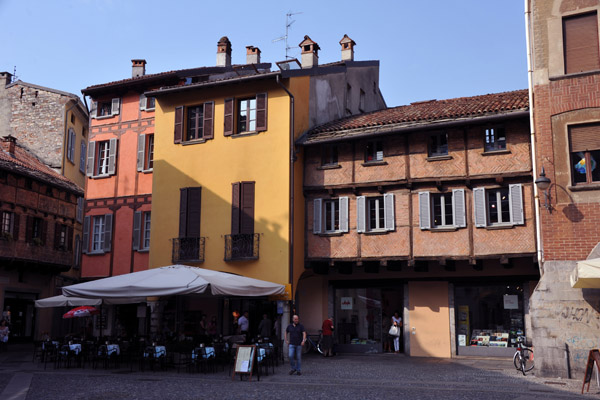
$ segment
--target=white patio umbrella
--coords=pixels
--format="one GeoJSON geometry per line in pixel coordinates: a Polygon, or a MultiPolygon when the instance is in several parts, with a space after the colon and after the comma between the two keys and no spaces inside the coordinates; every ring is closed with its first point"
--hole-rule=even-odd
{"type": "Polygon", "coordinates": [[[200,268],[181,265],[172,265],[97,280],[73,285],[62,288],[64,296],[74,296],[86,298],[107,299],[130,297],[155,297],[205,293],[209,287],[211,295],[254,297],[281,294],[285,293],[285,286],[283,285],[256,279],[200,268]]]}

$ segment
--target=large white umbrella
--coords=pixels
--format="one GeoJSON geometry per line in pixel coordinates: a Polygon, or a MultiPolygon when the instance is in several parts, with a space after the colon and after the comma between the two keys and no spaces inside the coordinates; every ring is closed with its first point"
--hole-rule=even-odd
{"type": "Polygon", "coordinates": [[[209,288],[212,295],[253,297],[284,294],[285,290],[284,285],[274,283],[217,271],[181,265],[173,265],[164,267],[151,269],[68,286],[62,288],[64,295],[88,298],[106,299],[130,297],[154,297],[204,293],[209,288]]]}
{"type": "Polygon", "coordinates": [[[599,258],[576,262],[576,266],[570,275],[570,283],[573,288],[600,288],[600,258],[599,258]]]}

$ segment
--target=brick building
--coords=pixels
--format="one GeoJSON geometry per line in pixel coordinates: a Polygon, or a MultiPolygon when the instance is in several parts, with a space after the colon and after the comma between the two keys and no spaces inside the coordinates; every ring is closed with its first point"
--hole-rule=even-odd
{"type": "Polygon", "coordinates": [[[512,356],[515,336],[529,330],[529,296],[539,277],[536,254],[532,169],[530,154],[528,94],[526,90],[437,101],[426,101],[346,118],[311,129],[299,140],[305,151],[304,188],[306,200],[306,270],[298,283],[297,306],[309,331],[317,331],[326,315],[334,315],[340,351],[381,352],[385,346],[386,325],[395,310],[404,319],[403,350],[412,356],[493,355],[512,356]]]}
{"type": "Polygon", "coordinates": [[[88,117],[87,109],[77,95],[17,80],[13,82],[12,75],[7,72],[0,72],[0,137],[10,135],[18,139],[20,146],[32,153],[45,164],[70,180],[83,189],[85,181],[85,158],[87,143],[88,117]]]}
{"type": "Polygon", "coordinates": [[[543,167],[546,177],[550,182],[549,190],[540,192],[541,245],[543,264],[541,280],[531,299],[533,337],[536,348],[536,368],[539,374],[550,376],[579,376],[584,369],[589,350],[598,347],[598,330],[600,326],[600,290],[583,284],[575,280],[571,283],[569,278],[578,260],[600,258],[600,165],[600,68],[598,18],[600,11],[600,2],[556,0],[549,1],[529,0],[527,6],[528,57],[530,74],[530,90],[533,101],[532,113],[535,124],[531,127],[535,140],[535,161],[538,175],[543,167]]]}
{"type": "Polygon", "coordinates": [[[77,185],[51,169],[18,144],[14,136],[3,137],[0,151],[0,305],[5,317],[10,314],[12,340],[29,340],[43,331],[51,331],[51,310],[35,311],[34,300],[60,294],[59,288],[78,279],[79,266],[78,247],[80,243],[82,210],[77,199],[83,196],[83,192],[77,185]]]}

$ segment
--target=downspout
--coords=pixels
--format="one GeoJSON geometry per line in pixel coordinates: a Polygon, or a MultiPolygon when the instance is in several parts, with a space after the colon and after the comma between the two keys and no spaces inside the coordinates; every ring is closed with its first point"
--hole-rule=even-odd
{"type": "MultiPolygon", "coordinates": [[[[534,177],[537,176],[536,143],[535,137],[534,112],[533,83],[533,73],[531,47],[531,40],[530,35],[532,24],[531,17],[530,0],[525,0],[525,17],[526,35],[527,57],[528,79],[529,104],[530,118],[530,134],[532,161],[532,166],[534,177]]],[[[541,234],[541,224],[540,205],[539,192],[537,186],[533,183],[534,198],[536,229],[537,260],[540,273],[540,278],[543,274],[543,252],[541,234]]]]}
{"type": "MultiPolygon", "coordinates": [[[[289,229],[289,281],[291,285],[293,285],[294,246],[294,193],[295,189],[294,184],[294,163],[296,159],[295,155],[294,136],[294,95],[280,82],[280,75],[276,75],[276,83],[285,91],[290,98],[290,125],[289,130],[290,148],[289,171],[289,180],[290,184],[289,193],[290,198],[289,209],[290,218],[289,229]]],[[[294,288],[292,287],[292,293],[294,292],[294,288]]]]}

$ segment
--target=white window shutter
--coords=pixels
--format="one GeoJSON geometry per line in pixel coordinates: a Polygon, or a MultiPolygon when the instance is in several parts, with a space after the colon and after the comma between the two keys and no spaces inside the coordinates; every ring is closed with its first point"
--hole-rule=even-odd
{"type": "Polygon", "coordinates": [[[348,232],[349,230],[349,201],[348,197],[340,197],[339,199],[340,221],[340,231],[343,232],[348,232]]]}
{"type": "Polygon", "coordinates": [[[94,169],[95,147],[95,142],[91,141],[93,142],[89,142],[87,152],[87,160],[86,175],[91,178],[94,174],[94,169]]]}
{"type": "Polygon", "coordinates": [[[141,233],[142,219],[142,212],[137,210],[134,214],[133,225],[133,241],[132,246],[133,250],[139,250],[140,248],[141,233]]]}
{"type": "Polygon", "coordinates": [[[384,194],[384,218],[385,230],[390,231],[395,230],[395,222],[394,205],[395,197],[393,193],[384,194]]]}
{"type": "Polygon", "coordinates": [[[111,175],[115,174],[116,166],[117,143],[117,138],[112,138],[111,140],[110,138],[109,149],[109,158],[108,171],[109,175],[111,175]]]}
{"type": "Polygon", "coordinates": [[[430,200],[430,192],[418,192],[419,204],[419,219],[420,229],[426,230],[431,228],[431,223],[430,200]]]}
{"type": "Polygon", "coordinates": [[[523,205],[522,184],[513,184],[509,186],[509,206],[511,218],[511,222],[516,225],[520,225],[524,224],[523,205]]]}
{"type": "Polygon", "coordinates": [[[474,188],[473,191],[474,216],[475,226],[478,227],[485,227],[487,224],[487,212],[485,192],[485,188],[474,188]]]}
{"type": "Polygon", "coordinates": [[[111,115],[115,115],[119,114],[120,110],[120,99],[118,98],[113,98],[112,100],[111,115]]]}
{"type": "Polygon", "coordinates": [[[140,110],[144,110],[145,111],[147,107],[147,99],[145,95],[143,94],[141,94],[140,97],[140,110]]]}
{"type": "Polygon", "coordinates": [[[137,171],[143,171],[144,169],[145,153],[145,149],[146,135],[139,135],[138,138],[137,162],[137,171]]]}
{"type": "Polygon", "coordinates": [[[317,234],[321,233],[322,229],[322,199],[314,199],[313,204],[313,234],[317,234]]]}
{"type": "Polygon", "coordinates": [[[366,230],[366,211],[365,206],[366,200],[365,196],[359,196],[356,198],[357,206],[357,232],[360,233],[364,233],[366,230]]]}
{"type": "Polygon", "coordinates": [[[90,117],[92,118],[96,118],[97,116],[97,101],[93,101],[91,102],[90,117]]]}
{"type": "Polygon", "coordinates": [[[453,217],[454,221],[453,222],[454,226],[459,227],[466,227],[466,217],[465,196],[464,189],[454,189],[452,192],[453,217]]]}
{"type": "Polygon", "coordinates": [[[104,243],[103,251],[106,252],[110,252],[111,250],[112,233],[113,221],[113,215],[111,214],[105,214],[104,223],[104,243]]]}

